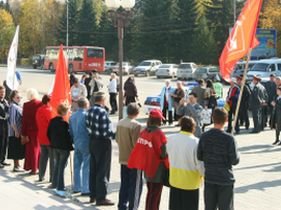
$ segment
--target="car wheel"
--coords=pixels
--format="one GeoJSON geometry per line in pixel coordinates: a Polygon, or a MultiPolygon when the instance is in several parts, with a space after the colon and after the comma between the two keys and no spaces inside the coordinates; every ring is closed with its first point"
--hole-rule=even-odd
{"type": "Polygon", "coordinates": [[[134,74],[135,77],[138,77],[138,74],[134,74]]]}
{"type": "Polygon", "coordinates": [[[160,79],[162,77],[158,76],[157,75],[157,79],[160,79]]]}
{"type": "Polygon", "coordinates": [[[55,72],[54,65],[51,63],[49,66],[49,70],[52,72],[55,72]]]}
{"type": "Polygon", "coordinates": [[[37,65],[33,65],[33,69],[37,69],[37,65]]]}

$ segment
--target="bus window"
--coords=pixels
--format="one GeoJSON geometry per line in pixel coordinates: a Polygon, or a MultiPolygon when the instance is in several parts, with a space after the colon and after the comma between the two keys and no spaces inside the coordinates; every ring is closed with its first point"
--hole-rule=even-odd
{"type": "Polygon", "coordinates": [[[87,56],[89,57],[98,58],[103,58],[103,50],[99,49],[96,49],[88,48],[87,56]]]}

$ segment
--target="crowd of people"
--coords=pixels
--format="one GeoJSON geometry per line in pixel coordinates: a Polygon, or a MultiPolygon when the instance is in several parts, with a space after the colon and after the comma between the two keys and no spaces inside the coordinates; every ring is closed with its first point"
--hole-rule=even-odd
{"type": "MultiPolygon", "coordinates": [[[[56,109],[57,116],[52,116],[52,109],[49,103],[51,95],[44,95],[40,101],[38,93],[35,89],[27,90],[27,100],[21,108],[21,94],[14,89],[9,96],[9,102],[5,98],[5,87],[0,85],[0,168],[7,166],[6,157],[14,161],[13,172],[20,172],[27,171],[32,175],[38,175],[38,182],[44,181],[46,176],[46,168],[49,162],[49,181],[56,194],[60,196],[65,196],[64,172],[72,150],[74,150],[74,182],[72,188],[73,193],[81,193],[81,196],[90,196],[90,202],[100,206],[114,205],[114,202],[107,198],[111,170],[112,140],[116,140],[119,150],[119,158],[121,177],[118,206],[119,210],[138,209],[143,187],[143,176],[146,180],[147,190],[145,210],[158,210],[160,205],[163,186],[170,187],[169,210],[199,210],[199,190],[204,179],[204,192],[205,210],[233,210],[233,192],[235,179],[231,167],[239,163],[239,157],[234,137],[230,133],[232,129],[232,122],[236,109],[242,78],[237,76],[236,83],[231,82],[227,96],[225,108],[217,108],[217,99],[223,97],[223,86],[217,81],[198,81],[198,85],[187,95],[184,90],[182,82],[177,82],[176,88],[172,88],[171,82],[167,80],[160,94],[161,101],[159,109],[151,109],[145,128],[137,121],[140,111],[140,106],[136,103],[138,99],[138,93],[133,77],[129,77],[124,86],[127,117],[119,121],[115,131],[108,115],[117,112],[116,96],[118,93],[118,81],[115,74],[111,75],[108,88],[110,99],[111,111],[106,107],[107,101],[105,93],[101,92],[103,86],[100,76],[94,72],[82,77],[80,81],[72,74],[70,78],[72,102],[72,106],[61,102],[56,109]],[[212,109],[211,123],[215,125],[205,133],[205,126],[202,122],[202,113],[204,109],[212,109]],[[168,122],[171,126],[175,120],[180,128],[178,133],[166,136],[160,127],[168,122]],[[71,115],[67,123],[66,117],[71,109],[71,115]],[[19,161],[24,159],[24,164],[22,169],[19,161]],[[223,128],[228,121],[226,133],[223,128]]],[[[254,126],[253,133],[260,132],[268,122],[276,129],[276,140],[274,144],[280,144],[279,137],[281,126],[280,116],[281,108],[281,79],[271,75],[271,79],[263,86],[259,77],[255,76],[251,84],[245,86],[243,93],[235,131],[239,133],[241,124],[245,126],[248,130],[250,126],[248,112],[250,108],[253,114],[254,126]]]]}

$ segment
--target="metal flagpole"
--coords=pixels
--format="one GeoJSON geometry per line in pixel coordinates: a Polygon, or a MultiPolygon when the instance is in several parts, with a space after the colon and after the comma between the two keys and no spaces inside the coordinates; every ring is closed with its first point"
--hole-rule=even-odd
{"type": "Polygon", "coordinates": [[[235,115],[234,120],[232,125],[232,129],[231,133],[233,134],[234,132],[235,126],[238,120],[238,118],[241,102],[244,89],[246,81],[247,72],[249,67],[249,62],[251,55],[251,53],[252,49],[250,49],[247,55],[247,59],[245,67],[243,74],[242,82],[241,83],[240,92],[236,108],[235,113],[235,115]]]}

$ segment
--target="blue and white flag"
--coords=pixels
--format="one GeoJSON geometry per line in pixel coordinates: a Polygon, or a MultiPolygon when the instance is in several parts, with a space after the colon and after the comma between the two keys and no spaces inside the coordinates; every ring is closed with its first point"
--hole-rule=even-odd
{"type": "Polygon", "coordinates": [[[11,45],[10,48],[7,61],[7,72],[6,81],[7,85],[11,90],[15,90],[18,88],[19,84],[19,80],[17,79],[16,72],[17,53],[18,49],[19,31],[19,26],[17,26],[15,34],[11,45]]]}

